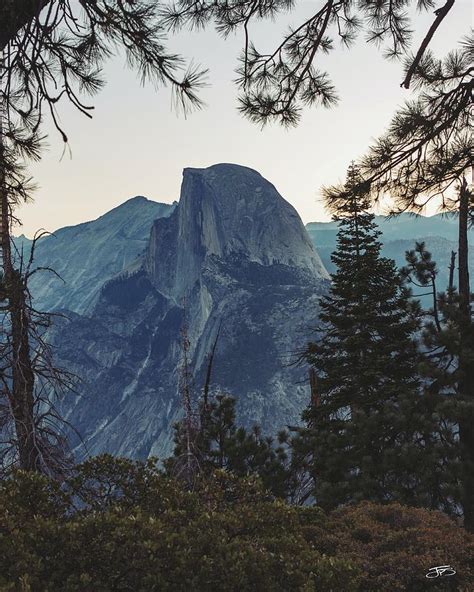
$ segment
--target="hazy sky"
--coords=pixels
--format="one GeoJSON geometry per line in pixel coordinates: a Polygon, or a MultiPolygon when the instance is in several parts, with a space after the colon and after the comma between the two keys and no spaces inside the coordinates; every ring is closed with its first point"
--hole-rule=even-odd
{"type": "MultiPolygon", "coordinates": [[[[32,173],[40,187],[36,194],[34,203],[23,206],[19,213],[24,226],[14,232],[31,236],[39,227],[52,231],[60,227],[93,219],[135,195],[143,195],[155,201],[171,202],[179,198],[183,167],[204,167],[220,162],[230,162],[252,167],[272,182],[283,196],[296,207],[305,222],[328,219],[319,198],[320,186],[343,180],[348,163],[364,153],[371,140],[384,131],[396,106],[409,96],[409,92],[400,88],[401,64],[384,61],[376,48],[361,41],[349,50],[337,49],[320,61],[321,67],[327,67],[342,99],[338,106],[329,110],[319,108],[307,109],[298,127],[289,131],[275,125],[261,129],[245,120],[237,112],[237,90],[232,82],[242,41],[240,36],[225,40],[210,32],[181,35],[170,40],[169,47],[209,68],[209,86],[201,93],[207,107],[184,118],[173,110],[170,90],[165,88],[141,87],[135,73],[126,68],[122,58],[117,57],[108,64],[106,70],[107,85],[93,101],[96,107],[93,120],[88,120],[65,105],[61,108],[61,118],[69,137],[72,156],[67,151],[61,160],[63,145],[57,133],[50,128],[49,148],[40,164],[32,166],[32,173]]],[[[472,24],[471,0],[458,0],[436,35],[432,47],[441,56],[456,45],[472,24]]],[[[305,2],[284,22],[268,23],[258,28],[257,47],[273,49],[288,24],[298,24],[316,8],[318,2],[305,2]]],[[[427,30],[433,18],[432,14],[417,17],[418,37],[427,30]]]]}

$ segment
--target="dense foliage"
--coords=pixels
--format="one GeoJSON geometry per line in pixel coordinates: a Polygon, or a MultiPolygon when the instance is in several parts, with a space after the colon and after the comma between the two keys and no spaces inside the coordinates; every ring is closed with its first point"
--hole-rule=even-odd
{"type": "MultiPolygon", "coordinates": [[[[345,559],[325,557],[306,539],[299,511],[283,502],[273,501],[254,479],[238,479],[221,472],[196,484],[196,489],[189,493],[181,482],[164,477],[151,463],[143,464],[103,456],[78,467],[76,476],[61,487],[39,475],[20,473],[0,485],[1,514],[0,523],[1,590],[108,592],[112,590],[157,591],[222,590],[227,591],[356,590],[355,571],[345,559]]],[[[314,512],[317,521],[320,513],[314,512]]]]}
{"type": "Polygon", "coordinates": [[[384,505],[365,502],[357,505],[347,506],[333,511],[321,525],[315,526],[312,534],[319,550],[323,553],[349,559],[362,575],[361,589],[365,592],[394,591],[404,591],[417,592],[427,590],[471,590],[474,579],[474,556],[473,537],[464,530],[455,526],[452,520],[440,512],[408,507],[395,503],[384,505]],[[458,574],[454,577],[438,578],[437,582],[426,578],[426,574],[431,567],[451,564],[458,574]]]}
{"type": "Polygon", "coordinates": [[[408,509],[401,506],[358,505],[327,515],[317,508],[292,507],[268,495],[255,478],[237,478],[221,470],[198,481],[193,491],[159,471],[152,461],[140,463],[104,456],[86,462],[61,486],[45,477],[34,473],[18,472],[0,483],[0,591],[42,592],[130,590],[136,592],[193,590],[220,591],[318,591],[331,592],[381,590],[446,590],[442,581],[433,583],[424,577],[431,565],[452,564],[458,572],[454,579],[458,590],[468,590],[473,539],[460,527],[440,513],[408,509]]]}
{"type": "Polygon", "coordinates": [[[367,192],[361,191],[359,173],[356,167],[350,167],[345,194],[333,207],[340,224],[337,247],[332,257],[337,269],[333,275],[330,294],[321,300],[321,308],[319,334],[304,352],[304,359],[316,369],[318,376],[317,398],[304,415],[308,427],[300,435],[306,441],[311,457],[309,470],[313,474],[317,502],[325,508],[333,508],[342,503],[365,500],[394,501],[428,507],[439,507],[439,486],[435,481],[438,457],[431,436],[436,427],[422,394],[419,368],[421,357],[417,342],[419,311],[413,303],[394,262],[380,255],[381,246],[373,215],[368,212],[367,192]]]}
{"type": "MultiPolygon", "coordinates": [[[[432,412],[438,419],[437,446],[444,448],[446,460],[450,462],[444,466],[452,475],[448,488],[460,502],[464,517],[464,525],[474,531],[474,329],[472,305],[473,296],[470,292],[468,271],[466,261],[468,248],[467,237],[467,209],[464,209],[464,223],[460,212],[459,219],[459,252],[451,252],[450,279],[446,290],[438,293],[436,283],[438,271],[423,243],[417,244],[414,250],[407,253],[407,266],[403,271],[413,284],[432,293],[432,307],[425,312],[422,339],[425,349],[423,373],[425,382],[425,388],[432,412]],[[455,284],[455,270],[456,254],[459,262],[458,282],[455,284]],[[464,248],[464,258],[461,256],[464,248]]],[[[462,200],[473,196],[468,191],[462,200]]]]}
{"type": "MultiPolygon", "coordinates": [[[[192,449],[196,470],[208,474],[216,469],[222,469],[230,472],[239,477],[258,475],[264,486],[276,496],[285,499],[292,495],[294,487],[293,473],[288,453],[288,448],[285,444],[286,435],[283,431],[275,443],[273,438],[262,434],[260,426],[256,425],[251,429],[238,425],[236,419],[236,399],[230,396],[221,394],[200,402],[198,427],[192,442],[192,449]]],[[[170,475],[178,476],[186,459],[186,435],[182,421],[175,426],[175,448],[173,456],[164,462],[170,475]]]]}

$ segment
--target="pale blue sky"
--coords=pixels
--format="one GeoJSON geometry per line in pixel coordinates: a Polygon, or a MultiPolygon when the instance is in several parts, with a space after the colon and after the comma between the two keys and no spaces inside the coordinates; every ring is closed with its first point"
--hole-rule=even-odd
{"type": "MultiPolygon", "coordinates": [[[[383,132],[394,110],[410,93],[400,88],[401,66],[383,59],[376,48],[361,41],[351,50],[337,49],[322,60],[321,67],[327,66],[341,97],[339,106],[328,110],[320,108],[307,109],[297,129],[285,130],[276,125],[262,129],[245,120],[237,113],[237,90],[232,82],[242,39],[237,37],[225,40],[210,32],[182,35],[170,41],[170,47],[210,69],[209,86],[201,94],[208,106],[185,119],[173,110],[170,90],[161,88],[157,91],[151,86],[141,87],[135,74],[127,69],[119,56],[111,61],[106,68],[107,85],[94,101],[96,107],[93,120],[89,120],[63,105],[61,119],[69,135],[72,158],[67,152],[62,159],[63,147],[59,136],[50,128],[49,149],[41,163],[31,168],[39,187],[33,203],[22,207],[19,213],[24,226],[14,232],[30,236],[39,228],[50,230],[95,218],[135,195],[144,195],[152,200],[170,202],[178,199],[183,167],[203,167],[220,162],[231,162],[251,167],[262,173],[299,212],[305,222],[328,219],[318,196],[320,186],[343,180],[348,163],[364,153],[371,139],[383,132]]],[[[432,47],[441,56],[456,45],[472,24],[471,0],[458,0],[437,34],[432,47]]],[[[284,23],[264,24],[258,31],[258,46],[272,48],[279,38],[284,23]]],[[[314,9],[316,2],[301,3],[285,24],[296,24],[314,9]]],[[[417,16],[418,36],[427,31],[433,15],[417,16]]]]}

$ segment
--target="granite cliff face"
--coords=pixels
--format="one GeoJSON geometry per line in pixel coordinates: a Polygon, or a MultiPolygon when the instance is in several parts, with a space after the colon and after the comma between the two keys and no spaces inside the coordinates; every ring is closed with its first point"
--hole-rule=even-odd
{"type": "Polygon", "coordinates": [[[281,265],[300,270],[314,277],[326,277],[326,273],[295,209],[279,195],[275,188],[258,173],[250,169],[233,165],[221,164],[205,169],[184,169],[179,207],[170,220],[156,220],[152,230],[148,261],[148,269],[155,284],[160,286],[160,291],[170,296],[181,296],[194,285],[203,272],[204,262],[210,258],[227,259],[236,256],[261,266],[281,265]]]}
{"type": "Polygon", "coordinates": [[[305,369],[290,365],[298,349],[303,346],[317,317],[319,297],[328,287],[328,276],[297,213],[260,174],[250,169],[234,165],[222,164],[203,169],[185,169],[179,203],[169,217],[154,220],[145,254],[118,275],[106,282],[85,314],[68,313],[69,319],[58,322],[52,336],[62,363],[83,379],[77,393],[63,402],[63,413],[82,435],[90,453],[106,451],[136,457],[168,454],[172,448],[172,425],[180,416],[178,383],[181,354],[180,329],[186,323],[191,342],[192,368],[197,398],[202,387],[208,356],[220,326],[220,334],[213,370],[213,389],[227,392],[237,397],[240,420],[247,424],[259,421],[269,433],[297,420],[309,397],[305,369]]]}

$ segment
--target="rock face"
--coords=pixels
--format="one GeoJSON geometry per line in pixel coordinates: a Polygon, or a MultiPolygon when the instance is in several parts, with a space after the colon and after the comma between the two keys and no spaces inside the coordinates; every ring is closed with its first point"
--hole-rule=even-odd
{"type": "MultiPolygon", "coordinates": [[[[85,314],[69,314],[69,319],[58,322],[53,337],[63,364],[83,379],[76,394],[63,401],[63,413],[81,434],[90,453],[106,451],[134,457],[165,456],[172,450],[172,424],[181,416],[178,387],[181,358],[181,328],[186,325],[191,344],[191,365],[196,399],[201,392],[209,353],[220,329],[212,377],[213,390],[229,392],[237,398],[240,420],[247,424],[260,422],[266,431],[273,433],[285,425],[297,422],[309,396],[305,369],[291,364],[298,349],[304,345],[317,318],[319,297],[328,288],[328,276],[297,213],[260,174],[250,169],[234,165],[222,164],[203,169],[184,169],[180,202],[169,217],[154,220],[146,253],[131,266],[104,284],[98,296],[85,314]]],[[[78,446],[78,454],[84,454],[84,447],[78,446]]]]}
{"type": "Polygon", "coordinates": [[[258,173],[250,169],[233,165],[221,164],[205,169],[185,169],[184,173],[179,207],[170,221],[162,220],[155,221],[151,236],[148,266],[151,276],[162,292],[170,296],[182,295],[192,287],[202,274],[205,261],[213,257],[223,260],[233,256],[237,256],[255,264],[266,267],[278,265],[299,269],[315,277],[324,277],[326,273],[316,253],[295,209],[279,195],[275,188],[258,173]],[[173,250],[177,257],[170,256],[173,250]]]}
{"type": "MultiPolygon", "coordinates": [[[[170,215],[175,206],[151,201],[138,195],[95,220],[74,226],[62,228],[53,234],[39,240],[35,250],[35,267],[47,267],[53,269],[58,275],[48,272],[42,272],[32,276],[30,286],[38,308],[47,311],[63,308],[79,313],[86,313],[95,302],[104,282],[130,265],[147,247],[150,229],[154,218],[170,215]]],[[[15,241],[28,251],[29,244],[21,237],[15,241]]]]}

